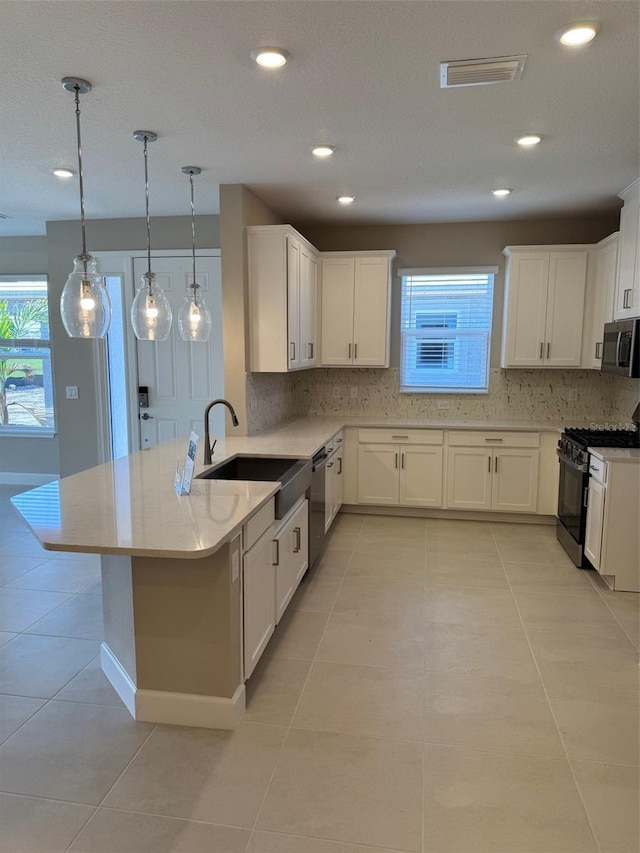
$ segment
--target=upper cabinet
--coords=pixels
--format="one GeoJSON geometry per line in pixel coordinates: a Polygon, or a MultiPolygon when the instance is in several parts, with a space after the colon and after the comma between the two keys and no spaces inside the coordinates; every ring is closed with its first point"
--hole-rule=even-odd
{"type": "Polygon", "coordinates": [[[618,195],[624,202],[620,218],[620,239],[617,282],[614,309],[614,320],[640,316],[640,178],[622,192],[618,195]]]}
{"type": "Polygon", "coordinates": [[[349,253],[343,252],[322,253],[321,258],[321,323],[322,333],[321,362],[323,366],[389,367],[390,353],[391,277],[392,260],[395,256],[395,251],[349,253]]]}
{"type": "Polygon", "coordinates": [[[508,257],[505,281],[505,298],[501,363],[503,368],[552,368],[579,367],[581,363],[583,326],[588,250],[589,246],[539,246],[535,247],[506,247],[503,253],[508,257]]]}
{"type": "Polygon", "coordinates": [[[595,245],[589,256],[589,267],[587,287],[587,301],[585,309],[585,324],[583,342],[583,367],[600,369],[602,361],[603,335],[604,325],[613,320],[615,293],[616,287],[619,238],[620,233],[616,232],[595,245]]]}
{"type": "Polygon", "coordinates": [[[317,352],[316,327],[316,303],[318,254],[312,245],[290,226],[253,226],[247,228],[251,339],[251,371],[256,372],[283,372],[316,366],[317,352]]]}

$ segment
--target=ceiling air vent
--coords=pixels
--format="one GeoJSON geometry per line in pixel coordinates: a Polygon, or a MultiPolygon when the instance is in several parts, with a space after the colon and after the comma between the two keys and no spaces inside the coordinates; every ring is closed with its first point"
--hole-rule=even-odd
{"type": "Polygon", "coordinates": [[[446,88],[472,86],[503,82],[509,82],[519,79],[522,75],[527,55],[514,56],[440,62],[440,88],[446,88]]]}

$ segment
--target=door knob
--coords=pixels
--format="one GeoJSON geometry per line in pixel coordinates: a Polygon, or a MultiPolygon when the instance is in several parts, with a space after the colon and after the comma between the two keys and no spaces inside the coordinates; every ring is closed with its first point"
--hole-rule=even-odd
{"type": "Polygon", "coordinates": [[[146,412],[141,415],[138,416],[143,420],[146,420],[153,419],[153,416],[150,415],[146,412]]]}

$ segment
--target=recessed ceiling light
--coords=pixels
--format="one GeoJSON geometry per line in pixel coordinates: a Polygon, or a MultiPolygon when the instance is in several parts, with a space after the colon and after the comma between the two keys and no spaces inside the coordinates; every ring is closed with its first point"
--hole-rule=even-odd
{"type": "Polygon", "coordinates": [[[345,195],[337,197],[337,201],[341,204],[345,205],[349,205],[355,201],[355,196],[345,195]]]}
{"type": "Polygon", "coordinates": [[[512,192],[512,188],[497,188],[492,191],[493,195],[498,197],[502,197],[507,196],[512,192]]]}
{"type": "Polygon", "coordinates": [[[73,177],[75,173],[68,169],[59,168],[61,169],[54,169],[53,172],[54,175],[60,178],[69,178],[73,177]]]}
{"type": "Polygon", "coordinates": [[[538,144],[542,141],[542,136],[538,134],[529,134],[521,137],[516,140],[518,145],[525,147],[530,147],[534,146],[538,144]]]}
{"type": "Polygon", "coordinates": [[[326,158],[331,156],[335,151],[335,147],[327,145],[319,145],[312,148],[312,154],[319,158],[326,158]]]}
{"type": "Polygon", "coordinates": [[[572,24],[558,31],[555,36],[564,46],[577,46],[585,44],[594,39],[600,28],[599,24],[594,22],[581,22],[572,24]]]}
{"type": "Polygon", "coordinates": [[[278,68],[285,65],[289,57],[289,53],[281,48],[275,47],[261,47],[251,52],[251,58],[258,64],[263,67],[270,68],[278,68]]]}

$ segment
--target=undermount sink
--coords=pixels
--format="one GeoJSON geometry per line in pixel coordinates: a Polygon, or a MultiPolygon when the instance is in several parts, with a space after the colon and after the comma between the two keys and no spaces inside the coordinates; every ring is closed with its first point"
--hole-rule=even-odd
{"type": "Polygon", "coordinates": [[[269,457],[236,456],[197,475],[198,479],[280,482],[282,487],[275,497],[275,515],[278,519],[283,518],[310,486],[312,467],[310,460],[301,460],[289,458],[269,457]]]}

